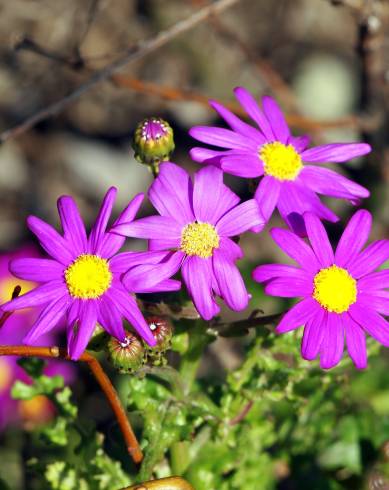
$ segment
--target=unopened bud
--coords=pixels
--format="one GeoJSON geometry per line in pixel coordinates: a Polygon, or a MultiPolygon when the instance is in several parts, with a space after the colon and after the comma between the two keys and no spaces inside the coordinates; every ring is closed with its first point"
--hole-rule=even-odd
{"type": "Polygon", "coordinates": [[[171,323],[166,317],[160,316],[148,316],[146,320],[150,328],[157,343],[154,347],[147,346],[148,348],[155,352],[156,351],[164,352],[171,348],[171,341],[173,332],[173,328],[171,323]]]}
{"type": "Polygon", "coordinates": [[[124,342],[119,341],[112,336],[108,342],[107,347],[109,354],[109,358],[115,368],[119,370],[122,373],[132,373],[138,370],[145,362],[145,351],[141,341],[132,333],[127,332],[124,342]]]}
{"type": "Polygon", "coordinates": [[[135,158],[141,163],[149,165],[158,173],[158,166],[160,162],[169,160],[169,158],[175,147],[173,136],[173,131],[169,124],[161,118],[152,117],[146,119],[139,123],[135,131],[133,142],[133,148],[135,152],[135,158]]]}

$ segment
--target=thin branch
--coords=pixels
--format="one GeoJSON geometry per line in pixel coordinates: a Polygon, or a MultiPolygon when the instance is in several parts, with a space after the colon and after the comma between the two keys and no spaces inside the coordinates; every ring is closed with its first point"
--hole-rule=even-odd
{"type": "Polygon", "coordinates": [[[206,19],[211,15],[217,15],[241,0],[217,0],[217,1],[199,10],[185,19],[178,22],[171,27],[159,33],[154,37],[140,42],[129,48],[123,56],[96,72],[83,84],[68,95],[64,97],[45,108],[37,112],[20,124],[0,134],[0,144],[25,132],[41,121],[60,112],[86,92],[98,84],[108,79],[114,74],[130,64],[142,58],[163,46],[179,35],[191,29],[206,19]]]}
{"type": "Polygon", "coordinates": [[[250,317],[246,319],[233,322],[229,322],[211,323],[211,330],[215,332],[216,335],[223,337],[232,337],[244,335],[248,333],[250,328],[256,328],[261,326],[265,326],[272,325],[278,322],[282,316],[286,312],[282,312],[276,314],[258,317],[250,317]]]}
{"type": "Polygon", "coordinates": [[[254,403],[251,399],[243,408],[239,414],[238,414],[229,421],[229,425],[232,426],[239,424],[246,416],[249,412],[253,406],[254,403]]]}
{"type": "MultiPolygon", "coordinates": [[[[115,389],[110,380],[104,371],[97,359],[90,354],[85,352],[79,359],[87,364],[104,393],[114,413],[126,443],[128,452],[135,463],[139,463],[143,460],[143,455],[138,442],[115,389]]],[[[66,350],[58,347],[43,347],[19,346],[0,346],[0,356],[7,355],[29,357],[34,357],[53,358],[66,360],[70,360],[66,350]]]]}
{"type": "MultiPolygon", "coordinates": [[[[124,75],[114,75],[112,79],[114,83],[121,87],[127,88],[146,95],[159,97],[166,100],[181,101],[191,101],[196,102],[211,110],[209,103],[209,97],[194,91],[167,86],[141,80],[124,75]]],[[[322,121],[303,116],[296,114],[287,114],[286,118],[290,126],[308,131],[317,131],[327,129],[343,127],[354,128],[359,128],[367,126],[375,127],[377,123],[377,118],[360,117],[353,115],[345,116],[339,119],[322,121]]],[[[222,104],[241,117],[247,118],[247,113],[236,103],[222,100],[222,104]]]]}

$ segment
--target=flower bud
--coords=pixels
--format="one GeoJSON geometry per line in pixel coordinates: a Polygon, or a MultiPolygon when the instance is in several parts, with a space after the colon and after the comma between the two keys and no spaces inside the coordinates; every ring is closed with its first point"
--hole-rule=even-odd
{"type": "Polygon", "coordinates": [[[168,160],[175,147],[173,136],[173,131],[169,124],[161,118],[153,117],[146,119],[139,123],[135,131],[132,145],[135,152],[135,158],[141,163],[151,165],[156,171],[158,174],[158,164],[162,161],[168,160]]]}
{"type": "Polygon", "coordinates": [[[171,323],[167,317],[161,316],[147,316],[146,320],[150,328],[157,343],[154,347],[147,347],[154,352],[164,352],[171,348],[171,341],[173,332],[173,328],[171,323]]]}
{"type": "Polygon", "coordinates": [[[119,370],[122,373],[132,373],[138,370],[145,362],[145,351],[141,341],[133,334],[128,331],[124,342],[118,341],[115,337],[111,337],[108,342],[107,347],[109,354],[109,358],[115,368],[119,370]]]}

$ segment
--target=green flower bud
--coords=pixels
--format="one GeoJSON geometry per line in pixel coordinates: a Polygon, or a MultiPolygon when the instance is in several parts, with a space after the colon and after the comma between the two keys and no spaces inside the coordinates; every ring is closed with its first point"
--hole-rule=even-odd
{"type": "Polygon", "coordinates": [[[168,160],[175,147],[173,136],[173,131],[169,124],[161,118],[152,117],[146,119],[139,123],[135,131],[132,145],[135,152],[135,158],[141,163],[149,165],[158,173],[158,166],[160,162],[168,160]]]}
{"type": "Polygon", "coordinates": [[[124,342],[118,341],[115,337],[111,337],[107,345],[110,360],[115,368],[119,370],[120,373],[132,373],[137,371],[145,362],[145,351],[141,341],[133,334],[128,331],[124,342]]]}

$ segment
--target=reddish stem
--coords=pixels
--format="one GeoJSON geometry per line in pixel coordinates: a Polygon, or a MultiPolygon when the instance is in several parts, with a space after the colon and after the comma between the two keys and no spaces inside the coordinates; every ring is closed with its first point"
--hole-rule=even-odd
{"type": "MultiPolygon", "coordinates": [[[[98,360],[86,351],[79,359],[87,364],[104,393],[114,413],[126,443],[128,452],[135,463],[139,463],[143,460],[143,455],[138,442],[115,389],[98,360]]],[[[0,356],[4,355],[8,355],[28,357],[36,357],[53,358],[66,360],[70,360],[66,350],[58,347],[36,347],[19,345],[17,346],[0,346],[0,356]]]]}

